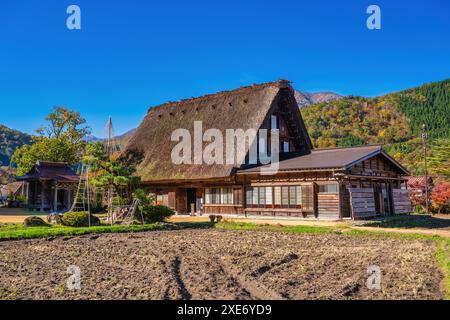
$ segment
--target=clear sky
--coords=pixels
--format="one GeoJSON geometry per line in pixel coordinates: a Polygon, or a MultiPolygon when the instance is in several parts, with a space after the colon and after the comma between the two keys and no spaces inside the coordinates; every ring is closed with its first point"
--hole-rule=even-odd
{"type": "Polygon", "coordinates": [[[450,0],[327,1],[319,0],[302,1],[232,0],[184,1],[92,0],[2,0],[0,6],[0,123],[29,133],[44,123],[43,118],[55,105],[66,105],[81,112],[98,137],[104,136],[107,116],[112,115],[117,135],[140,124],[149,106],[245,85],[284,78],[292,80],[295,88],[304,91],[332,91],[342,94],[373,96],[448,78],[450,73],[450,0]],[[381,7],[381,30],[369,30],[366,26],[366,9],[371,3],[381,7]],[[68,30],[66,26],[66,8],[74,3],[81,8],[81,30],[68,30]]]}

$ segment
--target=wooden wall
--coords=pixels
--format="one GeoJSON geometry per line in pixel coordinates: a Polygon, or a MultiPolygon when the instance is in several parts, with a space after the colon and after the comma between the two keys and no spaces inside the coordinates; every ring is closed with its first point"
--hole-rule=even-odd
{"type": "Polygon", "coordinates": [[[340,199],[340,217],[343,218],[351,218],[350,196],[349,189],[348,191],[349,184],[347,183],[340,183],[339,187],[340,199]]]}
{"type": "Polygon", "coordinates": [[[378,155],[374,157],[358,163],[351,167],[348,173],[352,174],[361,175],[365,175],[385,177],[390,177],[390,178],[398,176],[398,169],[389,161],[382,155],[378,155]]]}
{"type": "Polygon", "coordinates": [[[374,193],[373,188],[349,188],[350,200],[352,215],[354,219],[368,217],[376,215],[375,202],[374,193]]]}
{"type": "Polygon", "coordinates": [[[188,212],[187,209],[187,196],[186,189],[182,188],[177,188],[175,191],[175,210],[179,213],[184,213],[188,212]]]}
{"type": "Polygon", "coordinates": [[[340,215],[339,208],[339,194],[337,193],[318,193],[318,217],[320,218],[331,219],[339,219],[340,215]]]}
{"type": "Polygon", "coordinates": [[[403,189],[393,189],[393,195],[394,213],[396,214],[400,214],[411,213],[412,211],[412,207],[410,198],[409,194],[409,190],[403,189]]]}
{"type": "Polygon", "coordinates": [[[218,205],[204,204],[203,207],[203,213],[206,214],[244,214],[244,209],[242,205],[218,205]]]}

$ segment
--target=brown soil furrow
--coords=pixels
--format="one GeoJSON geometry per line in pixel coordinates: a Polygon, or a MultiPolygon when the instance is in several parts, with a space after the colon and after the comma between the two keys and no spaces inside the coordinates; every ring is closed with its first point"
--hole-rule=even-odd
{"type": "Polygon", "coordinates": [[[274,291],[269,289],[265,286],[258,282],[247,277],[242,273],[239,272],[231,263],[227,262],[225,258],[220,259],[223,269],[235,279],[236,279],[241,286],[247,291],[251,294],[251,298],[261,300],[285,300],[281,295],[274,291]]]}
{"type": "Polygon", "coordinates": [[[192,296],[189,291],[188,291],[184,282],[183,281],[180,271],[180,267],[181,261],[180,263],[180,259],[177,255],[172,262],[171,269],[172,269],[172,273],[178,286],[178,289],[182,300],[189,300],[193,297],[192,296]]]}
{"type": "Polygon", "coordinates": [[[73,237],[68,239],[7,241],[0,242],[0,298],[37,299],[245,299],[443,299],[442,283],[443,277],[435,258],[435,242],[426,240],[398,239],[384,237],[354,236],[331,234],[297,234],[263,231],[240,231],[205,229],[201,230],[179,230],[133,234],[104,234],[94,240],[87,236],[73,237]],[[379,266],[382,273],[381,290],[371,290],[366,287],[367,268],[372,265],[379,266]],[[81,290],[71,291],[66,288],[68,265],[77,265],[81,270],[81,290]]]}

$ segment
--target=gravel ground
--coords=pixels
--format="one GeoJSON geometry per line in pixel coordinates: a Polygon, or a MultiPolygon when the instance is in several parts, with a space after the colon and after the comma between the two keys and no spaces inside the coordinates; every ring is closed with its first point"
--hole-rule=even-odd
{"type": "Polygon", "coordinates": [[[7,299],[439,299],[443,298],[441,283],[443,277],[434,258],[435,245],[432,241],[379,238],[364,236],[347,236],[332,234],[297,234],[262,231],[236,231],[208,229],[152,232],[129,234],[110,234],[50,239],[0,242],[0,298],[7,299]],[[367,267],[375,265],[381,269],[381,290],[367,289],[367,267]],[[70,291],[66,284],[68,277],[67,268],[71,265],[79,266],[81,273],[81,289],[70,291]]]}

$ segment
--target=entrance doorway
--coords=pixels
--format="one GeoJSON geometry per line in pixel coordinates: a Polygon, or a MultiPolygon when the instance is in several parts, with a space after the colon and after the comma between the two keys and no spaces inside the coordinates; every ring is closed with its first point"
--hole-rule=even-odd
{"type": "Polygon", "coordinates": [[[188,213],[192,213],[192,204],[194,212],[197,212],[197,189],[195,188],[188,188],[187,190],[186,188],[187,194],[187,211],[188,213]]]}

